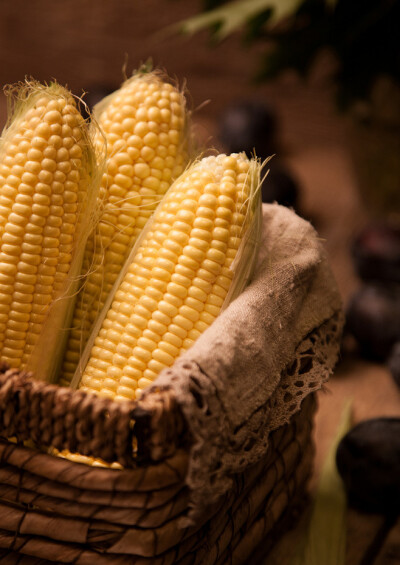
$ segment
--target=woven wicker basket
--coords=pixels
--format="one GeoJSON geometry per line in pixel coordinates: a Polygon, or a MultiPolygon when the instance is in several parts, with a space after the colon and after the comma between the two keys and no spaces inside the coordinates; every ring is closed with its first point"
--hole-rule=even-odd
{"type": "Polygon", "coordinates": [[[309,395],[291,422],[272,433],[268,450],[260,461],[235,477],[232,489],[193,526],[180,528],[178,521],[187,508],[189,496],[185,483],[190,439],[183,434],[184,422],[172,399],[167,394],[156,396],[153,406],[134,403],[121,404],[30,380],[14,371],[7,371],[0,378],[1,435],[35,440],[41,446],[53,438],[52,444],[84,446],[88,435],[100,438],[97,446],[91,445],[89,450],[108,459],[116,459],[131,467],[121,470],[84,466],[4,439],[0,439],[0,564],[26,564],[73,563],[79,565],[126,564],[247,563],[251,553],[267,536],[280,529],[290,513],[288,509],[304,495],[306,482],[311,470],[313,451],[311,432],[315,404],[314,395],[309,395]],[[132,459],[133,428],[129,424],[134,418],[138,444],[136,459],[132,459]],[[72,415],[70,425],[65,427],[65,411],[72,415]],[[67,429],[74,430],[67,439],[67,429]],[[120,443],[110,441],[119,436],[120,443]],[[56,434],[62,429],[64,437],[56,434]],[[107,453],[107,446],[115,447],[107,453]]]}
{"type": "Polygon", "coordinates": [[[260,247],[259,266],[251,286],[225,311],[186,354],[156,380],[139,401],[119,403],[83,392],[47,384],[0,365],[0,564],[8,565],[70,563],[77,565],[200,564],[204,565],[256,563],[253,553],[261,544],[266,550],[290,521],[293,509],[304,497],[313,459],[312,428],[316,392],[331,373],[337,357],[342,318],[341,303],[319,239],[310,225],[282,207],[264,204],[263,240],[260,247]],[[120,463],[123,469],[88,466],[48,454],[48,446],[120,463]]]}

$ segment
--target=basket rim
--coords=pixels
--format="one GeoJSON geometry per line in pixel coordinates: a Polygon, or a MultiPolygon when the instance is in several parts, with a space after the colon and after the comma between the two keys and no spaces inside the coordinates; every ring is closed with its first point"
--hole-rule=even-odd
{"type": "Polygon", "coordinates": [[[171,389],[162,389],[144,399],[120,402],[111,399],[98,397],[93,393],[47,383],[36,380],[31,372],[10,368],[6,363],[0,362],[0,436],[7,438],[15,438],[19,442],[32,442],[39,450],[51,446],[59,451],[67,450],[71,452],[98,458],[109,463],[116,462],[127,468],[134,468],[164,460],[188,446],[189,439],[183,415],[171,389]]]}

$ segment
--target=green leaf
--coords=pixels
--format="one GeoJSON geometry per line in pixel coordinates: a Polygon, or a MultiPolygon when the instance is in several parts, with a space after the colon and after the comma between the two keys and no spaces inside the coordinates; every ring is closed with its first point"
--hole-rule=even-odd
{"type": "Polygon", "coordinates": [[[303,548],[298,553],[291,565],[345,565],[346,527],[346,516],[347,502],[344,487],[336,467],[336,453],[339,442],[351,427],[351,404],[349,401],[344,408],[336,436],[324,463],[318,484],[311,516],[303,548]]]}
{"type": "Polygon", "coordinates": [[[236,30],[244,26],[248,20],[255,17],[261,12],[267,10],[271,10],[271,16],[268,21],[270,25],[275,23],[283,18],[294,14],[304,0],[236,0],[227,4],[208,12],[199,14],[193,17],[187,19],[177,24],[178,30],[182,33],[191,35],[203,29],[218,25],[217,32],[218,39],[222,39],[236,30]]]}
{"type": "Polygon", "coordinates": [[[272,13],[271,8],[258,13],[255,17],[249,19],[246,23],[246,27],[244,39],[245,44],[249,45],[253,42],[261,37],[265,32],[266,26],[267,28],[267,23],[272,13]]]}

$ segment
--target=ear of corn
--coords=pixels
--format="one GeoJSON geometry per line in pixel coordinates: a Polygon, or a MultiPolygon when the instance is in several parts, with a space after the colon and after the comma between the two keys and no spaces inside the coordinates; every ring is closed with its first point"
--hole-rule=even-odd
{"type": "Polygon", "coordinates": [[[124,83],[120,89],[105,99],[96,107],[94,112],[107,140],[108,154],[105,171],[102,179],[100,196],[102,215],[93,237],[89,238],[85,253],[83,269],[88,274],[77,301],[60,384],[69,385],[75,371],[92,328],[138,236],[160,200],[171,184],[184,170],[188,159],[188,127],[184,95],[155,72],[139,73],[124,83]]]}
{"type": "MultiPolygon", "coordinates": [[[[85,368],[79,386],[85,390],[119,400],[138,398],[143,389],[152,383],[162,369],[171,366],[179,355],[188,349],[216,318],[220,312],[244,287],[250,275],[254,261],[260,226],[259,164],[256,159],[249,161],[244,153],[228,156],[222,155],[204,158],[193,165],[172,185],[136,245],[126,264],[106,315],[96,325],[82,361],[85,368]]],[[[73,385],[79,381],[81,375],[77,372],[73,385]]]]}
{"type": "Polygon", "coordinates": [[[0,143],[0,357],[12,367],[34,369],[36,377],[48,380],[53,379],[65,339],[73,297],[82,262],[81,248],[90,229],[99,181],[94,150],[86,125],[71,94],[59,85],[44,86],[37,83],[27,83],[10,90],[10,97],[15,103],[8,127],[4,130],[0,143]]]}

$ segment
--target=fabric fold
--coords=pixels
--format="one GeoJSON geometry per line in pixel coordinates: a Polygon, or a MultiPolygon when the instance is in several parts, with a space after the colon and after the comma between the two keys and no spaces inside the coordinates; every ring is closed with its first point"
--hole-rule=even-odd
{"type": "Polygon", "coordinates": [[[338,356],[343,319],[341,299],[326,254],[322,240],[312,226],[289,209],[275,204],[263,204],[263,231],[256,271],[250,285],[216,320],[212,325],[172,367],[162,372],[154,384],[143,395],[144,400],[161,389],[171,389],[186,419],[192,441],[187,483],[192,490],[193,517],[230,488],[233,474],[258,461],[268,447],[268,435],[275,429],[289,421],[307,395],[322,387],[332,372],[338,356]]]}

